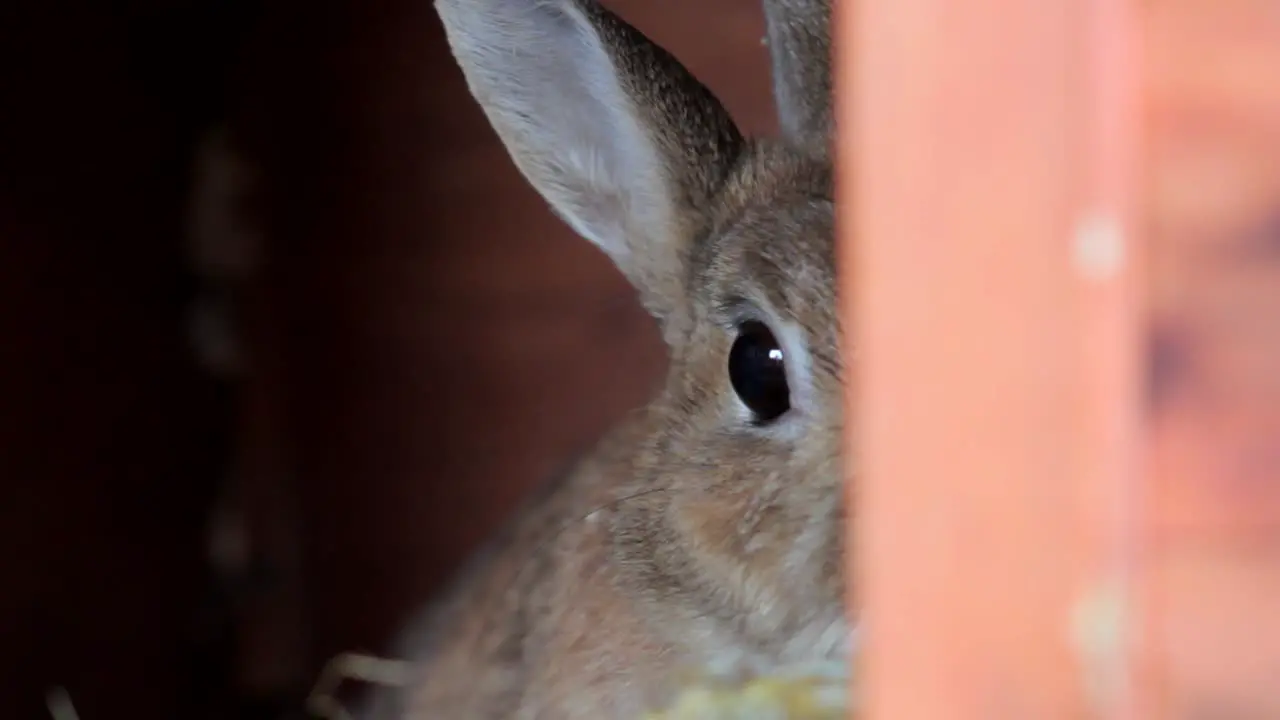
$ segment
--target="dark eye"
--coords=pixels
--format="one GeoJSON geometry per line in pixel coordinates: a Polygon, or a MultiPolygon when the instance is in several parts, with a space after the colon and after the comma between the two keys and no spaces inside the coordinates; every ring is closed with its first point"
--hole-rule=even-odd
{"type": "Polygon", "coordinates": [[[768,422],[774,420],[790,409],[789,391],[783,352],[775,337],[763,323],[753,321],[742,324],[729,355],[728,367],[731,384],[741,400],[755,415],[758,422],[768,422]]]}

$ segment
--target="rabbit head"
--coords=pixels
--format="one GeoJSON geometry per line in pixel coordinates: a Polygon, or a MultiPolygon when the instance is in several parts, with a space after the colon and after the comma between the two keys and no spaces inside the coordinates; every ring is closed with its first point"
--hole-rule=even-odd
{"type": "Polygon", "coordinates": [[[843,615],[842,387],[835,296],[828,0],[773,0],[765,5],[782,139],[746,140],[717,99],[668,53],[594,0],[435,0],[453,51],[477,100],[522,173],[567,224],[610,256],[661,327],[671,355],[667,383],[647,411],[646,435],[616,471],[620,498],[607,517],[619,581],[660,621],[700,648],[779,659],[840,655],[848,640],[843,615]]]}

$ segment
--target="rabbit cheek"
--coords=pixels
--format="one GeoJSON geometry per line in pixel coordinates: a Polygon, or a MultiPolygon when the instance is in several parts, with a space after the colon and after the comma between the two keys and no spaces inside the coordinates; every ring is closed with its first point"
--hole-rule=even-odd
{"type": "Polygon", "coordinates": [[[752,644],[762,648],[785,627],[787,614],[779,592],[788,549],[768,532],[752,527],[746,516],[754,516],[760,522],[773,511],[754,509],[746,498],[750,493],[741,491],[734,496],[699,494],[684,498],[672,508],[676,532],[683,537],[691,565],[696,569],[700,586],[714,588],[717,603],[729,611],[726,616],[746,618],[746,627],[737,627],[738,632],[745,630],[752,644]]]}

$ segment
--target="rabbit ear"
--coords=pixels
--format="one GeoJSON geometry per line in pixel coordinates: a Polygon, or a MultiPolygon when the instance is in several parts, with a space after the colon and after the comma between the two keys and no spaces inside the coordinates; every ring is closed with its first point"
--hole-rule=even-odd
{"type": "Polygon", "coordinates": [[[726,177],[744,142],[721,104],[673,58],[625,22],[591,0],[435,0],[449,42],[473,93],[522,173],[572,228],[608,253],[639,290],[646,305],[661,319],[673,299],[684,292],[682,267],[693,225],[726,177]]]}
{"type": "Polygon", "coordinates": [[[831,20],[830,0],[763,0],[772,65],[774,94],[779,119],[783,134],[797,143],[827,148],[834,132],[832,101],[830,24],[831,20]]]}

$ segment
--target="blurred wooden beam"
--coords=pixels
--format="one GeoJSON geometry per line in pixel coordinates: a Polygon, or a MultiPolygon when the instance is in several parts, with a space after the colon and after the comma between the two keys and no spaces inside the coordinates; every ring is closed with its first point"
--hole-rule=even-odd
{"type": "Polygon", "coordinates": [[[1269,0],[1119,0],[947,3],[931,0],[864,0],[843,15],[842,100],[845,301],[857,377],[850,398],[855,553],[867,652],[860,682],[871,718],[1280,717],[1280,611],[1280,279],[1280,11],[1269,0]]]}
{"type": "Polygon", "coordinates": [[[846,307],[856,376],[851,401],[854,539],[866,654],[860,682],[871,718],[1056,718],[1123,715],[1134,711],[1131,682],[1136,668],[1125,649],[1123,632],[1133,604],[1127,591],[1136,556],[1133,524],[1141,410],[1140,251],[1135,239],[1133,180],[1136,155],[1136,32],[1130,4],[1121,0],[1008,1],[864,0],[842,16],[845,43],[842,107],[845,232],[846,307]]]}

